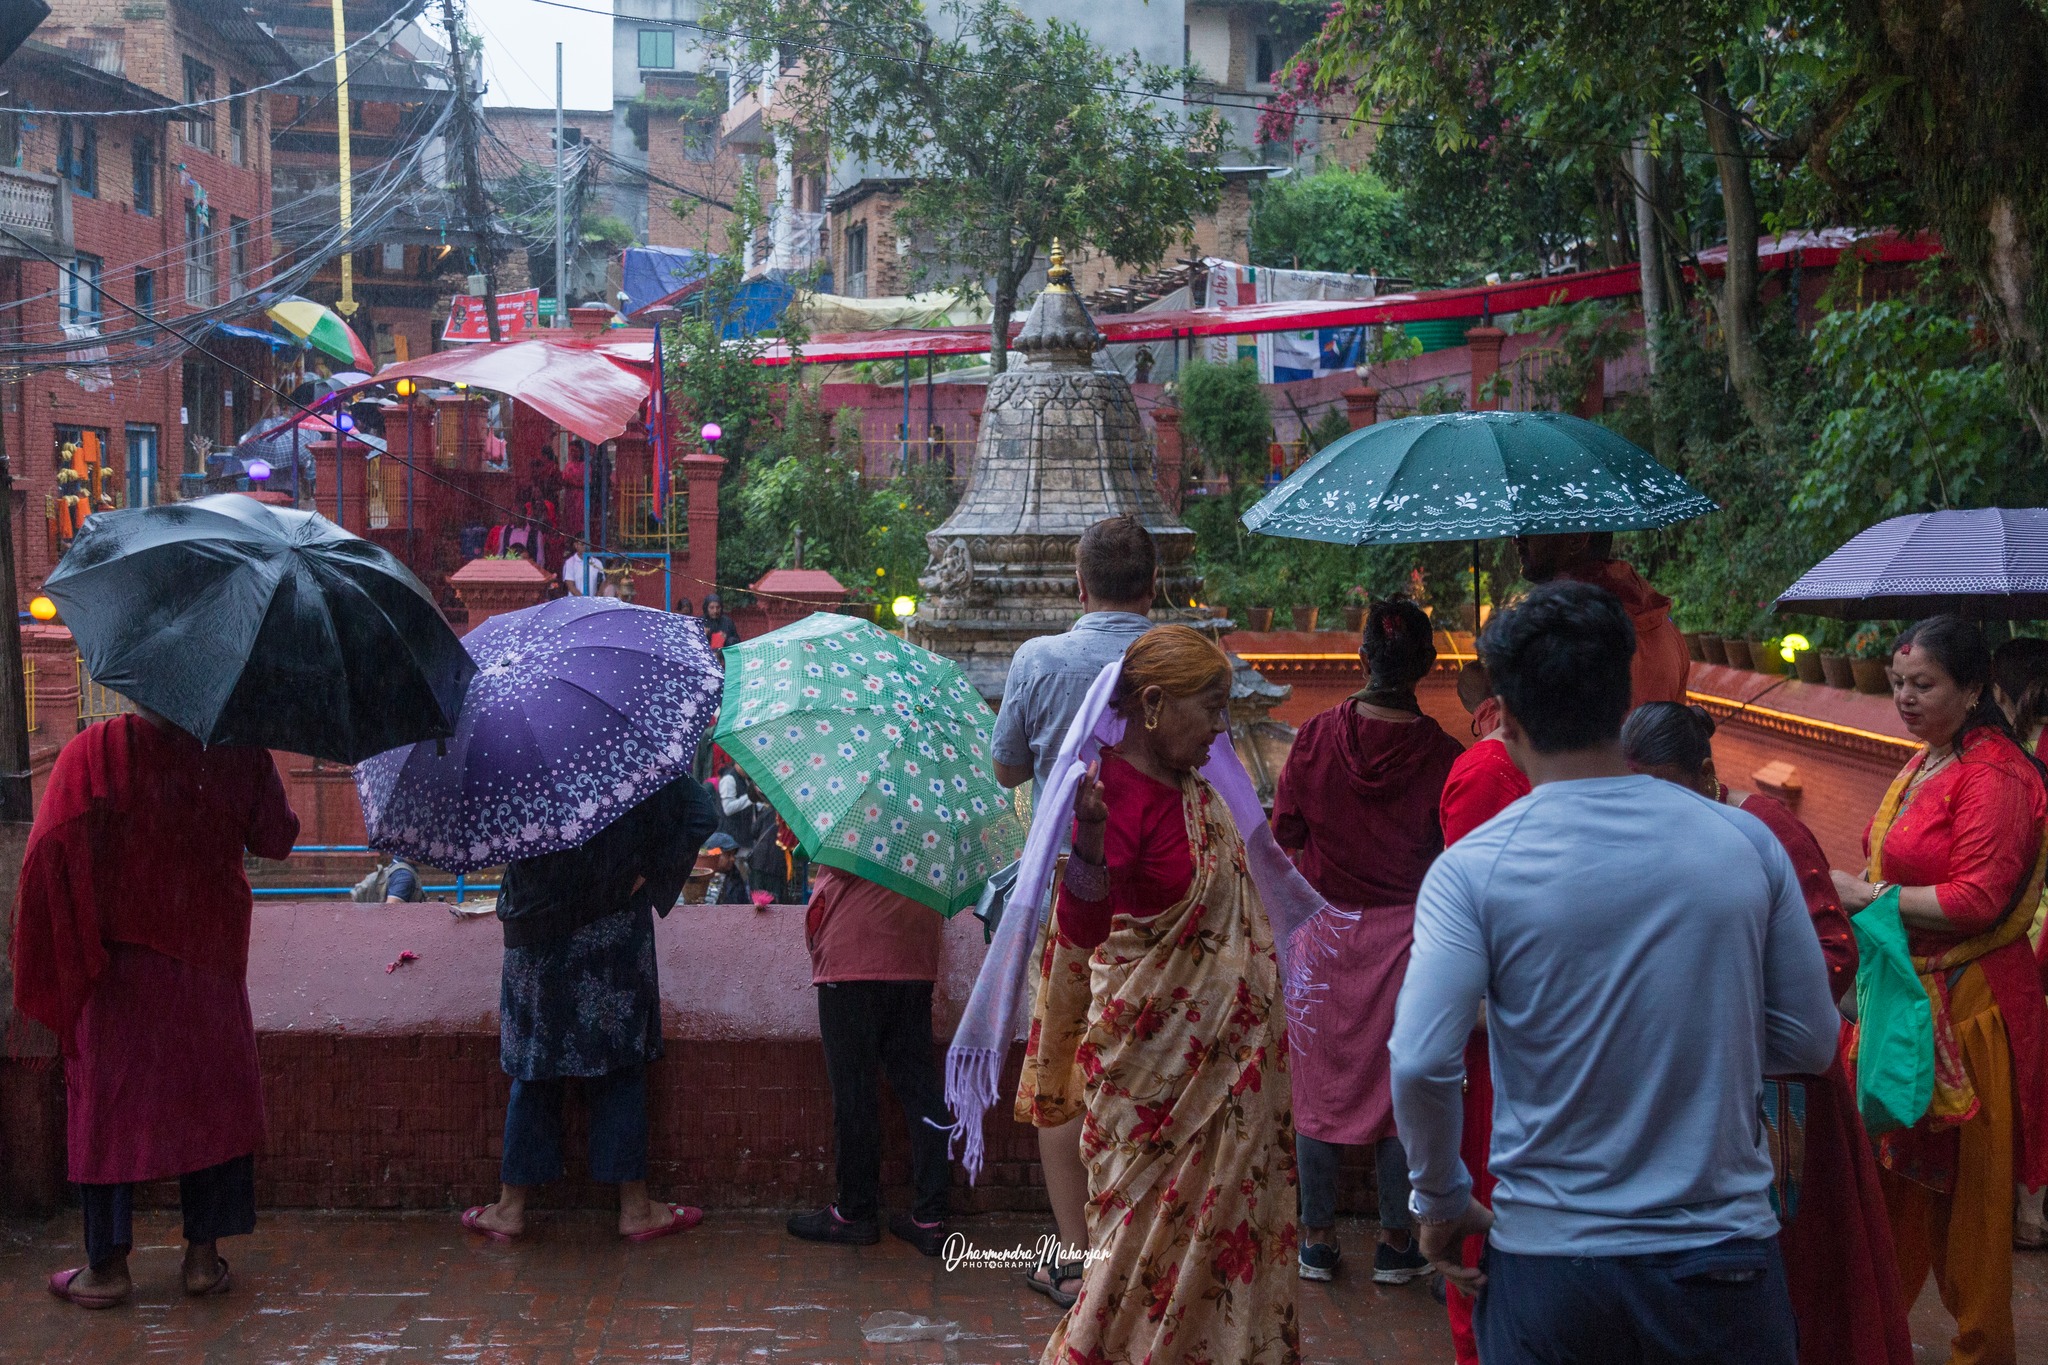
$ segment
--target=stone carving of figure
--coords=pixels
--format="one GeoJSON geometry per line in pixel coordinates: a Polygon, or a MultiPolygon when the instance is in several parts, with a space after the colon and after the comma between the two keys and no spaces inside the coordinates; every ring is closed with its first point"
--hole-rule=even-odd
{"type": "Polygon", "coordinates": [[[953,539],[930,567],[928,574],[921,580],[922,584],[934,591],[941,599],[964,600],[970,595],[974,580],[974,567],[970,548],[964,539],[953,539]]]}

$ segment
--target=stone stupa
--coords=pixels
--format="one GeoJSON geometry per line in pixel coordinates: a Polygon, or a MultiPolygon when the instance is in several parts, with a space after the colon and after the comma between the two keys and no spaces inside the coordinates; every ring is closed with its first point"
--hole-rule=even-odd
{"type": "Polygon", "coordinates": [[[1019,358],[990,384],[968,485],[952,515],[926,538],[931,558],[920,582],[926,593],[907,629],[909,640],[954,659],[987,698],[999,697],[1016,647],[1031,637],[1065,631],[1079,614],[1075,557],[1079,536],[1093,523],[1122,513],[1134,516],[1156,537],[1164,598],[1176,609],[1155,609],[1155,621],[1195,619],[1184,607],[1200,590],[1190,564],[1195,537],[1159,497],[1136,403],[1126,379],[1114,369],[1095,369],[1092,356],[1105,343],[1074,287],[1058,243],[1053,244],[1047,281],[1012,348],[1019,358]]]}

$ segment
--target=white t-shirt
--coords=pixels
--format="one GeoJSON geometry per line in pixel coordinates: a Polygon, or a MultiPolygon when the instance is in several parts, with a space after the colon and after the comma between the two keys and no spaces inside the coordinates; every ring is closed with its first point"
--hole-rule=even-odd
{"type": "Polygon", "coordinates": [[[572,593],[579,595],[597,595],[604,582],[603,564],[596,557],[585,554],[571,554],[562,562],[562,577],[572,593]],[[587,586],[585,580],[586,566],[589,578],[587,586]]]}

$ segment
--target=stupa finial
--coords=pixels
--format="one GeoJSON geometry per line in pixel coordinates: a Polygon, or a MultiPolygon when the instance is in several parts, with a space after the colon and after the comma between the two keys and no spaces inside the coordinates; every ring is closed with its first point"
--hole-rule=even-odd
{"type": "Polygon", "coordinates": [[[1073,276],[1065,261],[1063,250],[1058,239],[1054,238],[1051,243],[1047,276],[1047,292],[1072,293],[1073,276]]]}

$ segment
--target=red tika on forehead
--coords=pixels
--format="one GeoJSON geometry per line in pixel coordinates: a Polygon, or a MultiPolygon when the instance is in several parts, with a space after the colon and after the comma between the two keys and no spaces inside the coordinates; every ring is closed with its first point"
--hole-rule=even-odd
{"type": "Polygon", "coordinates": [[[1902,655],[1909,655],[1913,649],[1913,644],[1909,641],[1900,645],[1897,652],[1902,655]]]}

